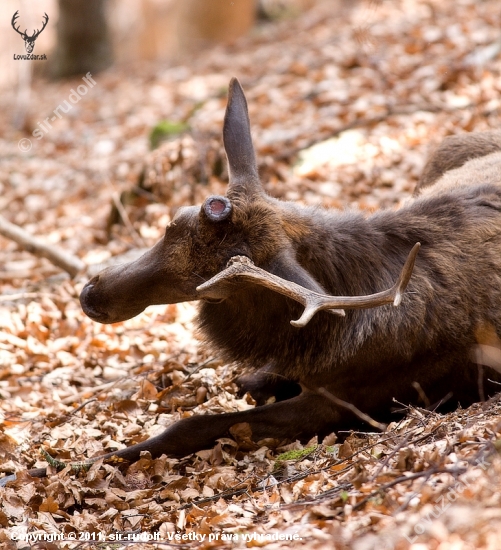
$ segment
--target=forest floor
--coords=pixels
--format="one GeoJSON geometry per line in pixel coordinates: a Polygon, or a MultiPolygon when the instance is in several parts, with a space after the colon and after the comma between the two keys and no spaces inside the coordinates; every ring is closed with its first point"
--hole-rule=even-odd
{"type": "Polygon", "coordinates": [[[79,257],[88,267],[73,279],[47,260],[33,255],[0,236],[0,473],[18,472],[18,479],[0,490],[0,546],[7,548],[201,548],[292,547],[368,550],[435,550],[500,549],[501,536],[501,401],[497,399],[446,415],[414,408],[382,433],[353,433],[341,443],[335,437],[273,449],[265,447],[243,452],[228,438],[212,448],[181,459],[145,457],[133,465],[95,464],[88,473],[52,472],[46,479],[33,479],[21,472],[45,464],[40,448],[63,460],[81,460],[146,439],[178,419],[194,414],[241,410],[252,405],[249,397],[238,398],[234,381],[239,365],[221,363],[216,351],[204,349],[194,331],[195,304],[155,306],[127,322],[100,326],[83,315],[77,298],[88,276],[117,256],[155,244],[178,206],[200,202],[209,194],[224,193],[226,175],[220,138],[229,78],[237,75],[246,91],[256,149],[266,191],[275,197],[334,208],[391,209],[411,195],[431,145],[449,134],[500,127],[501,85],[501,11],[498,0],[413,0],[349,3],[320,2],[300,17],[259,25],[251,35],[231,46],[210,49],[177,66],[161,64],[114,69],[85,81],[79,78],[56,83],[34,79],[28,112],[20,112],[17,93],[7,90],[0,99],[0,213],[46,243],[79,257]],[[149,137],[162,120],[170,139],[152,151],[149,137]],[[86,88],[69,110],[59,109],[81,85],[86,88]],[[154,542],[130,543],[141,532],[156,538],[154,542]],[[12,117],[25,118],[23,131],[14,129],[12,117]],[[130,193],[142,177],[142,196],[130,193]],[[67,542],[47,542],[56,534],[63,534],[67,542]],[[126,211],[118,224],[117,203],[126,211]],[[31,543],[15,543],[29,534],[31,543]]]}

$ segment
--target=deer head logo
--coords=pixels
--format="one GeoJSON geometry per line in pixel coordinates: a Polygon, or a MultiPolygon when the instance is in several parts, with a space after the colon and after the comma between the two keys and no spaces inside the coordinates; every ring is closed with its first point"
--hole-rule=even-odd
{"type": "Polygon", "coordinates": [[[11,23],[14,30],[20,34],[23,39],[25,43],[25,47],[28,54],[32,53],[35,45],[35,41],[46,26],[48,22],[49,18],[45,12],[44,17],[43,27],[39,30],[35,30],[31,36],[27,34],[27,29],[23,32],[20,31],[18,26],[17,29],[15,25],[18,17],[19,11],[16,11],[12,19],[11,23]]]}

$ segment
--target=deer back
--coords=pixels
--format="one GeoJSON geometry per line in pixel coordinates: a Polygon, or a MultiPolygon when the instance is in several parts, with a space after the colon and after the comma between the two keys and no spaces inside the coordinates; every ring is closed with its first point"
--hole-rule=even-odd
{"type": "MultiPolygon", "coordinates": [[[[474,133],[454,135],[446,137],[433,152],[425,166],[422,174],[414,193],[416,195],[425,187],[431,186],[447,172],[461,167],[470,160],[488,155],[492,153],[501,151],[501,132],[497,131],[487,131],[474,133]]],[[[483,169],[478,163],[476,168],[471,167],[468,171],[471,173],[471,177],[466,176],[466,171],[464,181],[466,185],[475,185],[477,182],[478,175],[482,174],[483,169]]],[[[459,178],[463,179],[462,174],[459,178]]]]}

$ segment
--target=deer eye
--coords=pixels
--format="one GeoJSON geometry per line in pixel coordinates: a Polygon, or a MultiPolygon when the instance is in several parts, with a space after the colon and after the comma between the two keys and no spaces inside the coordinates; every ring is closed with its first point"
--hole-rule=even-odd
{"type": "Polygon", "coordinates": [[[216,222],[224,220],[228,218],[231,212],[232,207],[230,201],[226,197],[220,196],[213,196],[208,198],[207,198],[202,207],[207,217],[211,220],[216,222]]]}

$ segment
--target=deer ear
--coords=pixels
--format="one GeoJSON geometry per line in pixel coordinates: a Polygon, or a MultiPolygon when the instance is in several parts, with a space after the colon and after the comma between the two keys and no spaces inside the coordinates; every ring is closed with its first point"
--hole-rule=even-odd
{"type": "Polygon", "coordinates": [[[230,83],[228,101],[224,120],[223,133],[223,140],[229,166],[229,183],[228,194],[240,194],[251,195],[260,193],[262,190],[259,178],[256,160],[252,140],[246,99],[242,88],[237,79],[233,78],[230,83]]]}
{"type": "Polygon", "coordinates": [[[209,196],[205,201],[202,206],[201,212],[203,212],[208,219],[214,222],[218,222],[226,219],[230,216],[232,209],[232,205],[228,198],[221,196],[209,196]]]}

